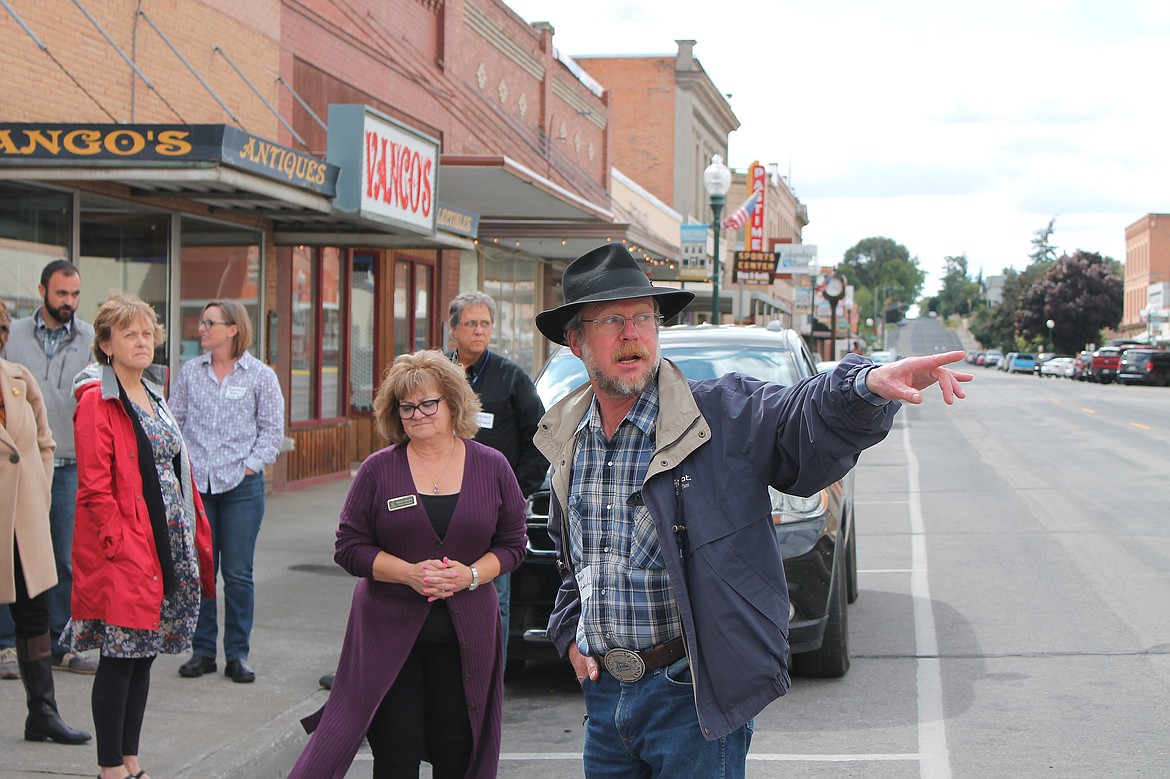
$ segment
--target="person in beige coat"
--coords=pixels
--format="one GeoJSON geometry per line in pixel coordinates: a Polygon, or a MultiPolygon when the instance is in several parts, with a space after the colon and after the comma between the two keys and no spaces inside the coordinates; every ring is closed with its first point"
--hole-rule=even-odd
{"type": "MultiPolygon", "coordinates": [[[[21,365],[0,359],[0,604],[8,604],[16,630],[18,667],[26,689],[28,713],[24,736],[27,741],[54,741],[65,744],[84,744],[92,738],[89,733],[73,729],[63,722],[56,707],[49,628],[48,590],[58,582],[50,532],[49,515],[54,446],[42,394],[31,372],[21,365]]],[[[11,321],[6,306],[0,300],[0,353],[6,346],[11,321]]]]}

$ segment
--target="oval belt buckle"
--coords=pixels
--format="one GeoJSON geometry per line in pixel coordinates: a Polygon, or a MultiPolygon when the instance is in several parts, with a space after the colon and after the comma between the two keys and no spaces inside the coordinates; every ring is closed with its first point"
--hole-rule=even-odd
{"type": "Polygon", "coordinates": [[[630,683],[638,681],[644,674],[646,669],[644,661],[636,652],[621,648],[608,651],[604,657],[604,663],[607,670],[610,674],[620,681],[630,683]]]}

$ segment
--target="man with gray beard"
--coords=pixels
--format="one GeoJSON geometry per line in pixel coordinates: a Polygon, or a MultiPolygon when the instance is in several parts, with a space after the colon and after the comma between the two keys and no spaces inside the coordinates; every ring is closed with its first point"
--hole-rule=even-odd
{"type": "Polygon", "coordinates": [[[587,367],[589,384],[569,394],[543,417],[534,441],[553,466],[548,527],[563,578],[546,634],[575,670],[588,710],[583,758],[588,779],[700,776],[745,777],[754,716],[789,688],[787,632],[789,609],[781,556],[773,530],[768,486],[794,495],[811,495],[847,474],[862,450],[884,439],[902,402],[922,403],[922,390],[938,382],[946,403],[965,396],[960,383],[973,377],[942,367],[963,357],[962,351],[908,359],[878,367],[859,355],[848,355],[837,369],[785,388],[735,373],[717,379],[689,382],[675,365],[659,356],[658,326],[681,312],[694,296],[688,291],[654,286],[623,245],[609,243],[574,260],[563,274],[564,305],[537,315],[535,324],[548,339],[567,346],[587,367]]]}

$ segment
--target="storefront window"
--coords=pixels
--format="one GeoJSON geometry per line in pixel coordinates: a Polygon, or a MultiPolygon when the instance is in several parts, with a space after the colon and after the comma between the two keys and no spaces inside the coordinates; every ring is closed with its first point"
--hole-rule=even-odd
{"type": "Polygon", "coordinates": [[[324,417],[345,416],[340,407],[341,395],[341,365],[343,338],[342,331],[343,299],[341,251],[334,247],[320,249],[321,273],[321,387],[320,391],[321,403],[320,415],[324,417]]]}
{"type": "Polygon", "coordinates": [[[394,318],[394,341],[395,355],[432,347],[431,325],[434,276],[434,266],[414,257],[400,251],[395,253],[394,318]]]}
{"type": "Polygon", "coordinates": [[[335,247],[317,248],[299,246],[292,250],[291,382],[290,417],[291,422],[304,422],[345,416],[342,407],[342,358],[345,346],[341,323],[346,315],[344,301],[343,253],[335,247]]]}
{"type": "MultiPolygon", "coordinates": [[[[70,257],[72,210],[72,196],[64,193],[49,192],[14,184],[0,184],[0,296],[7,302],[12,319],[30,315],[43,303],[38,291],[41,272],[49,262],[70,257]]],[[[87,302],[83,294],[82,304],[87,302]]]]}
{"type": "Polygon", "coordinates": [[[311,247],[298,246],[292,250],[292,311],[290,356],[291,360],[291,396],[289,404],[291,422],[301,422],[313,419],[316,400],[315,388],[318,382],[316,359],[316,309],[314,275],[314,251],[311,247]]]}
{"type": "Polygon", "coordinates": [[[355,253],[352,262],[350,293],[350,401],[351,411],[370,412],[373,406],[373,395],[379,380],[375,370],[375,319],[376,315],[375,286],[376,255],[355,253]]]}
{"type": "Polygon", "coordinates": [[[184,217],[181,222],[179,351],[177,367],[201,353],[198,323],[206,303],[216,300],[232,300],[243,304],[248,311],[253,329],[253,343],[249,350],[255,356],[263,358],[260,294],[262,287],[262,234],[258,231],[232,225],[184,217]]]}
{"type": "Polygon", "coordinates": [[[492,348],[499,351],[532,375],[535,371],[536,350],[535,339],[537,332],[534,325],[539,259],[529,255],[492,249],[483,250],[483,291],[492,296],[497,305],[497,321],[493,333],[492,348]]]}
{"type": "MultiPolygon", "coordinates": [[[[122,291],[138,297],[151,304],[162,322],[169,322],[168,292],[169,280],[170,214],[150,212],[118,201],[83,194],[80,214],[80,248],[78,265],[83,279],[82,299],[79,310],[83,318],[91,321],[97,309],[107,298],[110,291],[122,291]]],[[[169,363],[168,346],[164,343],[156,352],[156,362],[169,363]]]]}

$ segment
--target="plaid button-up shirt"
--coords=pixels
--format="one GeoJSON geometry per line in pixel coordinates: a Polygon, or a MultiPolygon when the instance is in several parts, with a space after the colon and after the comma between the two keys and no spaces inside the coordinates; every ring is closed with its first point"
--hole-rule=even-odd
{"type": "Polygon", "coordinates": [[[56,328],[51,328],[44,322],[41,309],[37,309],[34,315],[34,331],[47,357],[52,358],[60,344],[72,333],[72,319],[56,328]]]}
{"type": "Polygon", "coordinates": [[[641,499],[641,490],[655,447],[655,423],[660,405],[656,381],[639,397],[611,439],[607,442],[596,399],[577,430],[578,440],[568,500],[569,550],[581,592],[582,614],[578,624],[577,645],[582,654],[599,656],[616,647],[641,651],[681,635],[681,625],[653,520],[641,499]]]}
{"type": "Polygon", "coordinates": [[[218,495],[233,489],[243,481],[246,468],[260,474],[277,459],[284,436],[284,399],[276,376],[272,369],[248,352],[244,352],[221,383],[216,377],[209,352],[194,358],[182,367],[172,389],[169,405],[190,451],[195,482],[199,491],[218,495]]]}

